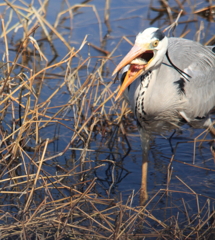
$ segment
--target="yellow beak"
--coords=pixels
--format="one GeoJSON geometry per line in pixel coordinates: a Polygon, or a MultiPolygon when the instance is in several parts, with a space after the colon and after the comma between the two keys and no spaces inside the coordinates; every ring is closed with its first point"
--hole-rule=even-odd
{"type": "MultiPolygon", "coordinates": [[[[152,51],[148,49],[148,46],[144,46],[134,45],[128,53],[117,66],[115,69],[113,73],[113,75],[115,74],[128,64],[130,64],[135,58],[140,57],[141,54],[149,52],[149,51],[152,52],[152,51]]],[[[147,64],[141,65],[139,66],[141,67],[137,67],[139,65],[135,65],[136,67],[134,67],[131,63],[131,65],[128,71],[120,89],[115,99],[116,100],[120,97],[126,88],[136,79],[142,74],[148,64],[148,61],[147,64]]]]}

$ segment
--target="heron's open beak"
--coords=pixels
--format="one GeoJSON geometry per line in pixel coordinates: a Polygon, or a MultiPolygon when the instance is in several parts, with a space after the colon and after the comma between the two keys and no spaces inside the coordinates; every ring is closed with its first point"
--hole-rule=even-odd
{"type": "Polygon", "coordinates": [[[118,65],[115,70],[114,69],[113,75],[115,74],[128,64],[130,64],[130,67],[128,71],[120,89],[115,99],[116,100],[119,98],[127,87],[144,72],[147,66],[152,59],[154,55],[153,51],[149,49],[149,45],[140,46],[138,45],[134,45],[130,51],[128,53],[118,65]],[[134,61],[135,59],[139,59],[139,61],[134,61]]]}

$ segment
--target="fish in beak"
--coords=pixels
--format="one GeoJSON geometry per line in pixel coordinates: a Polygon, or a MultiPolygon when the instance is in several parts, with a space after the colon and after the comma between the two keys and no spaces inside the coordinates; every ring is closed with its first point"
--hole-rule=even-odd
{"type": "Polygon", "coordinates": [[[120,97],[126,88],[136,79],[143,74],[149,64],[149,62],[153,59],[154,55],[154,53],[150,48],[148,44],[140,45],[135,44],[132,48],[128,53],[118,65],[115,70],[114,69],[113,75],[120,71],[122,68],[129,64],[130,64],[130,67],[123,82],[121,87],[115,99],[116,100],[120,97]]]}

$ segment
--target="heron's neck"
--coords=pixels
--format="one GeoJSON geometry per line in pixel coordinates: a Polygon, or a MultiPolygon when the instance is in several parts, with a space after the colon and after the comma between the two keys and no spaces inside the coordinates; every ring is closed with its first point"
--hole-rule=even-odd
{"type": "MultiPolygon", "coordinates": [[[[135,102],[135,107],[134,112],[136,116],[138,121],[141,122],[145,120],[145,116],[148,114],[145,112],[144,105],[144,101],[145,95],[148,89],[149,84],[153,74],[151,70],[148,71],[140,77],[140,82],[139,87],[138,89],[136,98],[134,102],[135,102]]],[[[154,73],[154,70],[153,71],[154,73]]]]}

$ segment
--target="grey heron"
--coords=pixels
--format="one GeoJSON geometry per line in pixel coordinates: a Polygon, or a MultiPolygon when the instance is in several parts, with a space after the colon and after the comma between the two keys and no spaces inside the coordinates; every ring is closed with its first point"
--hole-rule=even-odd
{"type": "Polygon", "coordinates": [[[149,142],[147,134],[147,126],[152,125],[153,127],[166,126],[179,127],[183,121],[194,127],[199,122],[203,127],[209,127],[215,134],[209,114],[211,110],[215,107],[215,47],[206,47],[197,42],[182,38],[166,37],[162,31],[158,28],[150,27],[137,35],[134,45],[128,53],[117,66],[113,73],[113,75],[123,69],[122,80],[122,84],[120,89],[116,98],[117,100],[123,94],[130,104],[132,110],[136,117],[142,141],[143,153],[142,172],[141,189],[140,194],[142,203],[148,198],[147,189],[147,158],[149,146],[149,142]]]}

